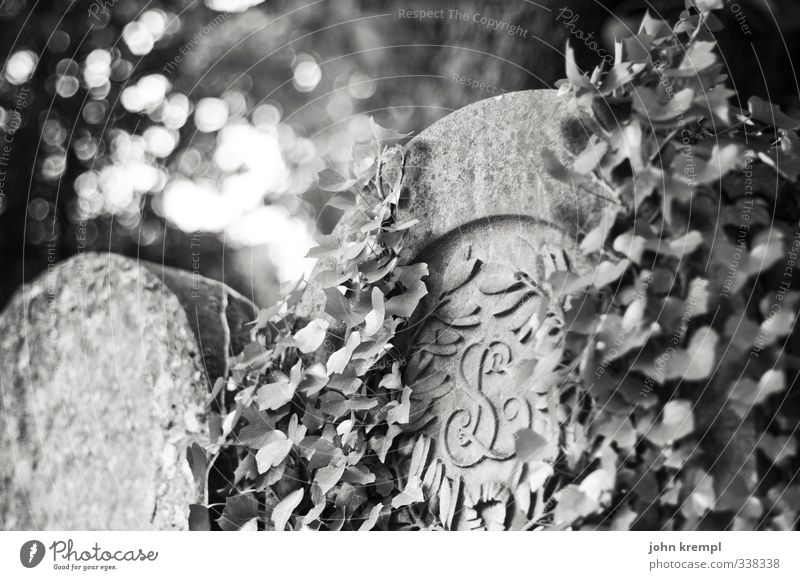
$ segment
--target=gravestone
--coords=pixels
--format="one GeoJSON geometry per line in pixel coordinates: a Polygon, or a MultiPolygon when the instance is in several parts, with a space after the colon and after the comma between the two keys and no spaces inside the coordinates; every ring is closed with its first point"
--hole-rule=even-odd
{"type": "MultiPolygon", "coordinates": [[[[412,387],[412,421],[407,430],[424,432],[433,439],[434,457],[443,463],[447,477],[459,483],[450,487],[459,490],[454,529],[503,529],[512,527],[509,505],[513,497],[507,484],[513,475],[516,431],[530,428],[557,445],[559,428],[547,411],[546,369],[560,358],[559,343],[563,303],[542,284],[552,271],[569,269],[580,274],[591,267],[576,254],[578,234],[592,229],[601,215],[602,200],[585,189],[569,186],[552,178],[543,168],[542,153],[546,148],[564,162],[584,148],[592,128],[582,125],[570,101],[549,90],[511,93],[474,103],[439,121],[407,143],[398,220],[419,219],[419,223],[407,233],[404,245],[412,261],[428,263],[427,295],[396,340],[404,358],[403,383],[412,387]],[[513,369],[525,360],[536,367],[531,380],[514,387],[513,369]]],[[[302,312],[310,317],[323,316],[324,296],[312,276],[302,312]]],[[[325,261],[317,269],[331,268],[325,261]]]]}
{"type": "MultiPolygon", "coordinates": [[[[556,91],[528,91],[507,94],[465,107],[438,122],[409,142],[406,148],[399,220],[418,219],[419,223],[408,232],[405,245],[413,262],[426,262],[430,273],[426,280],[428,293],[396,340],[404,358],[403,383],[412,387],[412,431],[419,430],[433,438],[433,451],[458,494],[454,529],[512,529],[519,524],[514,518],[513,493],[515,433],[530,428],[549,443],[543,454],[554,460],[562,436],[551,395],[550,373],[561,358],[565,298],[543,283],[553,271],[568,269],[580,275],[595,267],[576,251],[580,235],[596,227],[606,201],[595,192],[558,182],[545,171],[542,155],[546,148],[564,164],[583,149],[595,127],[582,124],[568,96],[560,97],[556,91]]],[[[749,428],[726,412],[702,427],[709,430],[697,452],[713,458],[712,474],[719,493],[736,477],[753,484],[753,466],[740,461],[755,449],[749,428]],[[732,439],[733,428],[743,434],[732,439]]],[[[318,317],[324,300],[312,281],[304,306],[318,317]]],[[[724,385],[711,386],[722,396],[724,385]]]]}
{"type": "MultiPolygon", "coordinates": [[[[407,144],[400,221],[415,218],[421,222],[409,232],[406,244],[414,260],[429,264],[428,292],[401,338],[405,345],[404,383],[412,387],[412,414],[415,423],[435,440],[435,453],[461,492],[454,525],[457,529],[513,529],[513,494],[507,483],[514,477],[515,432],[529,427],[553,446],[544,452],[555,456],[560,434],[558,422],[548,408],[548,373],[562,356],[563,298],[542,284],[552,271],[569,269],[580,275],[595,267],[576,252],[579,236],[596,226],[606,202],[594,192],[557,181],[544,170],[542,154],[546,148],[564,164],[583,149],[594,127],[583,124],[567,96],[561,98],[556,91],[530,91],[507,94],[470,105],[436,123],[407,144]],[[518,380],[517,367],[530,373],[528,380],[518,380]]],[[[704,437],[697,451],[708,458],[721,509],[736,512],[741,506],[732,497],[747,498],[755,486],[753,426],[726,409],[712,415],[698,411],[704,437]]],[[[710,397],[726,400],[726,377],[720,377],[709,386],[710,397]]]]}
{"type": "Polygon", "coordinates": [[[432,126],[408,144],[401,201],[402,218],[420,219],[406,241],[414,260],[428,263],[427,294],[401,338],[406,343],[404,383],[412,387],[412,417],[415,424],[434,439],[435,455],[443,463],[446,476],[461,490],[453,526],[457,529],[503,529],[512,527],[513,475],[517,431],[529,428],[556,445],[560,437],[557,420],[548,413],[548,372],[561,358],[562,299],[546,288],[545,281],[554,270],[586,271],[590,266],[581,262],[575,251],[578,232],[590,230],[600,213],[602,199],[554,180],[543,168],[542,153],[547,148],[563,161],[583,148],[591,128],[582,126],[569,100],[551,91],[530,91],[508,94],[468,106],[432,126]],[[533,369],[530,380],[516,381],[515,368],[533,369]]]}
{"type": "Polygon", "coordinates": [[[240,350],[246,342],[247,322],[255,318],[254,306],[221,284],[191,274],[108,254],[83,254],[56,265],[20,291],[0,318],[0,477],[0,529],[75,529],[163,530],[187,528],[190,504],[198,501],[203,491],[196,486],[184,452],[187,441],[208,439],[206,400],[211,382],[226,372],[226,352],[240,350]]]}
{"type": "Polygon", "coordinates": [[[549,442],[559,441],[558,423],[549,415],[547,374],[561,358],[561,333],[564,317],[561,301],[542,284],[552,271],[567,269],[569,240],[561,229],[547,223],[518,216],[507,216],[469,223],[431,245],[420,256],[431,272],[427,279],[429,293],[406,332],[413,334],[403,381],[412,388],[412,420],[436,441],[436,456],[443,462],[446,475],[463,483],[463,495],[455,523],[457,529],[477,527],[503,528],[514,513],[506,509],[513,488],[506,485],[515,475],[516,432],[531,428],[549,442]],[[525,368],[525,360],[534,364],[532,378],[517,383],[514,369],[525,368]]]}

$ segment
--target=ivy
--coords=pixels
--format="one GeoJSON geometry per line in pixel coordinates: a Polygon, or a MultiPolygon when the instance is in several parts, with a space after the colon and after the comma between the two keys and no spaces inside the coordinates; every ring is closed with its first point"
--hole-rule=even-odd
{"type": "MultiPolygon", "coordinates": [[[[558,85],[564,99],[573,99],[593,132],[583,149],[566,165],[546,151],[541,162],[555,178],[606,200],[594,230],[581,232],[580,251],[595,268],[587,273],[555,271],[544,284],[564,300],[563,344],[541,399],[560,424],[551,440],[528,428],[516,435],[515,527],[530,529],[692,529],[703,526],[786,529],[797,522],[797,403],[787,402],[800,362],[789,348],[800,284],[793,276],[800,240],[795,180],[800,173],[798,118],[756,97],[743,108],[732,105],[713,35],[721,26],[713,11],[721,1],[697,2],[688,7],[674,27],[645,15],[638,34],[617,43],[615,63],[582,75],[567,49],[567,78],[558,85]],[[730,481],[715,481],[720,459],[742,424],[752,425],[757,452],[730,481]],[[735,428],[709,433],[709,427],[732,415],[735,428]]],[[[215,387],[209,442],[191,449],[193,472],[209,498],[192,507],[193,527],[206,528],[213,518],[221,529],[451,529],[460,492],[458,479],[444,477],[442,463],[432,457],[431,440],[415,431],[410,386],[403,383],[403,363],[392,340],[426,294],[426,264],[412,264],[403,239],[416,220],[401,222],[398,211],[404,160],[403,135],[372,123],[373,140],[355,147],[349,172],[327,169],[320,174],[320,189],[331,192],[331,205],[343,211],[336,238],[308,253],[326,264],[315,279],[325,296],[324,315],[308,320],[297,314],[307,284],[299,283],[278,304],[261,311],[253,326],[253,342],[230,363],[230,376],[215,387]]],[[[524,360],[513,376],[518,385],[530,381],[533,367],[524,360]]]]}
{"type": "Polygon", "coordinates": [[[745,110],[732,104],[712,33],[722,27],[711,11],[720,2],[695,3],[673,27],[645,15],[637,35],[617,43],[614,67],[598,67],[589,78],[571,66],[559,92],[576,102],[587,125],[596,128],[584,149],[569,164],[559,164],[551,153],[545,157],[551,175],[573,186],[603,192],[609,199],[596,228],[583,234],[580,248],[586,259],[598,266],[593,273],[556,281],[578,301],[598,306],[584,315],[590,322],[568,328],[583,345],[576,359],[568,362],[590,394],[598,411],[586,440],[615,451],[606,461],[606,474],[617,482],[603,505],[578,500],[582,483],[572,490],[567,508],[556,508],[558,516],[582,528],[694,529],[705,526],[739,529],[792,529],[799,514],[783,497],[797,494],[796,405],[788,404],[787,384],[795,378],[799,362],[790,349],[800,283],[793,277],[799,233],[796,183],[799,120],[757,97],[750,99],[745,110]]]}

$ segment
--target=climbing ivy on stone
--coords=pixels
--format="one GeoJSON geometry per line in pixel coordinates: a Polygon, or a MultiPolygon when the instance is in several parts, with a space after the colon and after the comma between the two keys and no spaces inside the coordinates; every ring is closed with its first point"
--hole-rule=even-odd
{"type": "MultiPolygon", "coordinates": [[[[411,526],[414,520],[391,515],[432,495],[429,483],[423,479],[430,442],[403,429],[410,419],[410,387],[401,383],[400,364],[392,343],[398,327],[408,319],[427,292],[423,278],[428,274],[425,264],[409,264],[403,249],[403,237],[416,221],[398,221],[398,207],[404,152],[397,142],[407,136],[373,124],[373,141],[355,147],[350,176],[326,168],[320,175],[320,188],[334,193],[329,204],[344,211],[334,240],[310,250],[309,255],[330,265],[314,279],[326,295],[325,318],[300,319],[296,312],[306,285],[300,284],[276,305],[261,312],[253,327],[256,339],[232,362],[229,380],[217,388],[235,393],[231,407],[220,418],[220,430],[207,449],[209,462],[232,461],[236,466],[232,481],[221,482],[228,497],[218,524],[225,529],[257,528],[366,529],[411,526]],[[401,475],[394,466],[408,467],[401,475]]],[[[207,521],[198,517],[199,528],[207,521]]]]}
{"type": "MultiPolygon", "coordinates": [[[[756,97],[739,107],[726,83],[712,33],[721,27],[713,12],[722,0],[709,0],[688,8],[674,27],[646,15],[638,34],[617,43],[615,64],[583,75],[567,49],[567,78],[559,84],[563,98],[576,100],[590,135],[584,149],[565,165],[550,153],[535,162],[585,195],[601,195],[607,202],[594,230],[581,232],[580,249],[595,266],[589,273],[555,272],[545,283],[565,301],[564,356],[552,373],[558,396],[551,399],[563,433],[558,442],[548,442],[530,428],[517,433],[516,458],[525,476],[514,489],[516,506],[530,516],[518,526],[528,529],[690,529],[723,525],[738,529],[791,527],[796,522],[798,401],[786,399],[800,362],[789,348],[800,284],[793,276],[800,240],[795,182],[800,170],[798,118],[756,97]],[[743,427],[758,444],[758,457],[745,459],[741,470],[720,485],[718,461],[743,427]]],[[[218,381],[210,400],[211,440],[187,453],[203,499],[192,507],[191,528],[208,529],[214,520],[223,529],[450,529],[458,495],[431,456],[431,440],[411,429],[410,386],[403,384],[402,363],[392,340],[426,294],[426,264],[411,264],[402,242],[415,221],[400,221],[398,210],[403,163],[402,135],[373,124],[373,141],[354,147],[351,173],[345,175],[328,168],[320,174],[320,188],[332,192],[331,205],[344,211],[336,236],[309,253],[327,264],[315,280],[325,294],[325,316],[309,319],[297,315],[306,284],[300,283],[276,305],[261,312],[253,326],[253,342],[231,362],[227,379],[218,381]]]]}
{"type": "Polygon", "coordinates": [[[688,8],[674,27],[646,15],[637,34],[617,43],[614,67],[597,67],[590,77],[580,73],[568,53],[567,79],[560,83],[560,91],[578,104],[591,137],[570,164],[561,164],[550,154],[544,160],[551,174],[581,191],[604,195],[607,203],[595,229],[582,233],[580,249],[597,267],[584,276],[556,274],[550,283],[571,295],[569,333],[585,346],[570,364],[590,394],[597,412],[589,428],[586,450],[606,465],[606,474],[614,483],[591,515],[580,502],[569,511],[584,528],[691,529],[709,527],[792,529],[799,515],[791,503],[798,493],[797,400],[786,388],[795,381],[799,365],[792,342],[800,285],[795,269],[800,237],[796,182],[800,167],[797,145],[800,111],[789,114],[755,96],[737,107],[712,35],[722,27],[711,10],[723,7],[719,0],[688,8]]]}

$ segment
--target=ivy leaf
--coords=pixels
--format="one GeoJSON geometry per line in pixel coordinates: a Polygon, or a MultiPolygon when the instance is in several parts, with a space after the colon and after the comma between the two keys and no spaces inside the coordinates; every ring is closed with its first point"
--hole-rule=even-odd
{"type": "Polygon", "coordinates": [[[206,472],[208,464],[208,457],[205,450],[197,443],[193,441],[192,445],[187,448],[186,453],[187,460],[191,470],[196,487],[196,492],[198,497],[203,497],[205,488],[206,472]]]}
{"type": "Polygon", "coordinates": [[[594,471],[584,478],[584,479],[579,485],[579,489],[594,501],[599,503],[603,494],[612,490],[615,479],[614,475],[601,468],[594,471]]]}
{"type": "Polygon", "coordinates": [[[671,256],[681,258],[688,256],[694,252],[703,243],[703,237],[701,233],[695,230],[692,230],[684,235],[670,240],[651,239],[646,242],[646,248],[658,253],[663,256],[671,256]]]}
{"type": "Polygon", "coordinates": [[[685,437],[694,431],[694,422],[691,402],[682,400],[674,400],[669,402],[664,406],[660,423],[646,431],[643,436],[661,448],[662,447],[685,437]]]}
{"type": "Polygon", "coordinates": [[[345,211],[348,211],[356,206],[356,196],[350,191],[341,191],[328,198],[325,204],[326,206],[345,211]]]}
{"type": "Polygon", "coordinates": [[[628,231],[616,237],[613,244],[613,249],[627,256],[635,264],[641,264],[644,253],[648,246],[647,239],[641,236],[635,235],[633,231],[628,231]]]}
{"type": "Polygon", "coordinates": [[[707,511],[713,508],[716,502],[716,495],[714,489],[713,478],[702,470],[697,469],[694,474],[691,486],[691,491],[684,503],[681,511],[687,518],[696,519],[703,516],[707,511]]]}
{"type": "Polygon", "coordinates": [[[376,141],[381,144],[401,140],[411,135],[411,133],[402,133],[395,130],[383,127],[376,122],[375,122],[374,118],[370,117],[369,122],[371,131],[376,141]]]}
{"type": "Polygon", "coordinates": [[[306,253],[306,258],[313,259],[317,259],[321,258],[334,256],[340,251],[340,246],[337,242],[336,244],[319,245],[312,248],[306,253]]]}
{"type": "Polygon", "coordinates": [[[277,531],[284,531],[291,515],[303,499],[305,491],[302,487],[287,496],[277,504],[273,510],[272,516],[272,520],[277,531]]]}
{"type": "Polygon", "coordinates": [[[544,461],[528,462],[528,470],[526,480],[532,493],[536,493],[542,489],[552,476],[554,472],[553,466],[544,461]]]}
{"type": "Polygon", "coordinates": [[[646,11],[642,19],[638,33],[644,33],[655,39],[665,38],[671,36],[672,31],[669,25],[663,20],[659,18],[654,18],[649,11],[646,11]]]}
{"type": "Polygon", "coordinates": [[[402,318],[409,318],[416,309],[421,299],[428,294],[425,282],[419,281],[412,287],[402,294],[391,298],[385,303],[385,313],[392,316],[396,316],[402,318]]]}
{"type": "Polygon", "coordinates": [[[238,494],[240,495],[229,496],[226,500],[225,507],[222,514],[217,520],[220,527],[223,531],[234,531],[239,530],[258,516],[258,501],[249,494],[238,494]]]}
{"type": "Polygon", "coordinates": [[[363,241],[358,241],[346,244],[342,246],[338,249],[337,255],[340,260],[345,261],[356,260],[364,251],[367,245],[368,240],[364,239],[363,241]]]}
{"type": "Polygon", "coordinates": [[[393,498],[391,504],[395,509],[407,506],[424,501],[424,496],[421,484],[421,480],[417,477],[412,477],[407,482],[402,492],[393,498]]]}
{"type": "Polygon", "coordinates": [[[410,410],[410,400],[412,392],[411,387],[403,387],[400,402],[394,401],[388,404],[386,408],[388,409],[387,418],[387,422],[389,425],[398,424],[407,424],[409,420],[410,410]]]}
{"type": "Polygon", "coordinates": [[[665,103],[661,102],[657,94],[653,91],[645,87],[638,87],[633,95],[633,109],[642,117],[647,121],[658,123],[674,121],[680,116],[687,112],[692,105],[695,94],[692,88],[685,88],[678,92],[669,100],[665,103]]]}
{"type": "Polygon", "coordinates": [[[325,312],[335,320],[344,321],[349,321],[351,318],[351,313],[349,303],[337,288],[325,288],[324,293],[326,297],[325,312]]]}
{"type": "Polygon", "coordinates": [[[554,512],[554,523],[564,527],[571,525],[578,519],[594,513],[599,506],[598,502],[591,497],[574,484],[570,484],[565,487],[556,494],[558,502],[554,512]]]}
{"type": "MultiPolygon", "coordinates": [[[[622,130],[614,133],[614,146],[623,157],[629,159],[631,167],[634,172],[634,188],[638,188],[640,191],[649,188],[649,181],[655,182],[655,172],[651,168],[646,171],[645,161],[643,155],[643,140],[642,125],[635,119],[623,126],[622,130]]],[[[638,200],[644,199],[649,193],[643,192],[637,196],[638,200]]]]}
{"type": "Polygon", "coordinates": [[[287,457],[293,446],[292,441],[288,440],[285,434],[280,431],[274,431],[275,435],[275,440],[266,445],[259,450],[256,455],[256,460],[259,474],[266,473],[269,469],[282,463],[287,457]]]}
{"type": "Polygon", "coordinates": [[[259,449],[270,443],[274,442],[279,438],[278,434],[273,423],[263,420],[259,420],[248,425],[240,430],[237,437],[238,443],[245,445],[253,449],[259,449]]]}
{"type": "Polygon", "coordinates": [[[689,76],[694,76],[703,72],[717,62],[717,57],[713,51],[716,46],[716,42],[696,41],[689,46],[685,53],[682,61],[680,65],[680,71],[688,71],[689,76]]]}
{"type": "Polygon", "coordinates": [[[543,460],[552,458],[548,450],[551,448],[550,442],[542,436],[529,428],[517,431],[514,436],[515,444],[516,456],[520,461],[527,462],[543,460]]]}
{"type": "Polygon", "coordinates": [[[390,390],[400,389],[402,387],[402,383],[399,369],[400,363],[395,361],[392,365],[391,372],[383,376],[379,384],[380,387],[390,390]]]}
{"type": "Polygon", "coordinates": [[[305,376],[298,386],[299,390],[309,397],[313,397],[319,393],[329,382],[329,378],[325,365],[321,363],[315,363],[308,368],[305,376]]]}
{"type": "Polygon", "coordinates": [[[367,282],[373,284],[381,280],[393,271],[399,260],[400,259],[396,257],[386,261],[382,266],[380,260],[372,260],[358,267],[359,271],[362,272],[367,282]]]}
{"type": "Polygon", "coordinates": [[[367,485],[375,482],[376,478],[375,474],[370,471],[366,465],[356,465],[347,467],[340,481],[353,483],[361,485],[367,485]]]}
{"type": "Polygon", "coordinates": [[[723,9],[723,0],[692,0],[693,5],[694,4],[698,11],[703,12],[708,12],[712,10],[723,9]]]}
{"type": "Polygon", "coordinates": [[[592,283],[595,288],[603,288],[618,280],[627,269],[628,265],[628,260],[621,260],[613,264],[611,261],[604,261],[599,264],[595,270],[592,283]]]}
{"type": "Polygon", "coordinates": [[[751,275],[758,274],[768,271],[773,265],[785,256],[784,242],[782,234],[779,230],[769,230],[761,232],[754,238],[752,248],[747,263],[747,273],[751,275]]]}
{"type": "Polygon", "coordinates": [[[347,178],[331,168],[325,168],[318,174],[319,182],[318,187],[324,191],[336,192],[345,191],[357,183],[356,179],[347,178]]]}
{"type": "Polygon", "coordinates": [[[637,364],[635,368],[641,370],[661,384],[666,381],[678,378],[688,381],[698,381],[708,379],[717,363],[717,346],[719,342],[719,334],[708,326],[698,329],[693,335],[686,349],[677,349],[669,356],[665,355],[657,359],[644,364],[637,364]]]}
{"type": "Polygon", "coordinates": [[[313,437],[306,437],[301,443],[299,447],[302,455],[308,462],[308,469],[318,469],[326,466],[336,459],[341,452],[332,441],[323,437],[311,436],[313,437]]]}
{"type": "Polygon", "coordinates": [[[567,42],[565,55],[567,77],[570,83],[576,91],[591,89],[594,89],[594,87],[589,79],[585,74],[581,73],[576,60],[574,51],[569,42],[567,42]]]}
{"type": "Polygon", "coordinates": [[[325,339],[329,324],[327,321],[320,319],[314,319],[303,328],[295,333],[293,337],[295,344],[302,353],[307,354],[312,352],[319,348],[325,339]]]}
{"type": "Polygon", "coordinates": [[[350,361],[353,353],[362,340],[358,331],[352,331],[346,342],[345,346],[331,354],[327,363],[327,371],[328,375],[336,373],[342,374],[345,368],[350,361]]]}
{"type": "Polygon", "coordinates": [[[632,425],[628,416],[613,415],[609,413],[601,420],[597,430],[597,434],[603,436],[609,441],[615,441],[620,448],[624,450],[629,451],[633,449],[637,440],[636,433],[632,425]]]}
{"type": "Polygon", "coordinates": [[[698,94],[694,100],[694,104],[707,110],[711,115],[716,118],[721,125],[726,126],[730,125],[731,107],[730,100],[737,94],[723,85],[719,85],[707,90],[702,94],[698,94]]]}
{"type": "Polygon", "coordinates": [[[608,142],[593,136],[585,148],[574,160],[572,166],[572,170],[579,174],[586,175],[595,169],[600,163],[602,159],[607,152],[609,147],[608,142]]]}
{"type": "Polygon", "coordinates": [[[259,388],[257,397],[260,410],[276,410],[291,401],[297,388],[297,384],[287,378],[277,382],[264,385],[259,388]]]}
{"type": "Polygon", "coordinates": [[[314,478],[314,483],[318,485],[323,494],[327,494],[340,480],[345,470],[345,466],[343,462],[341,465],[329,465],[318,470],[317,471],[314,478]]]}
{"type": "Polygon", "coordinates": [[[381,290],[377,287],[373,287],[371,297],[372,310],[366,316],[363,331],[364,336],[370,337],[379,331],[383,325],[385,315],[384,296],[381,290]]]}
{"type": "Polygon", "coordinates": [[[719,145],[714,146],[711,157],[707,163],[705,164],[699,177],[699,183],[711,183],[719,180],[724,176],[736,168],[744,166],[743,148],[737,144],[729,144],[720,149],[719,145]]]}
{"type": "Polygon", "coordinates": [[[383,504],[377,504],[371,508],[369,513],[367,517],[361,525],[358,531],[368,531],[372,530],[377,523],[382,510],[384,508],[383,504]]]}
{"type": "Polygon", "coordinates": [[[608,95],[617,89],[633,81],[640,72],[645,69],[645,63],[617,63],[605,76],[598,90],[602,95],[608,95]]]}
{"type": "Polygon", "coordinates": [[[735,384],[730,394],[730,401],[732,406],[740,415],[744,416],[751,410],[753,406],[761,405],[773,394],[785,391],[786,387],[786,382],[785,371],[781,370],[771,369],[764,373],[757,383],[748,377],[744,377],[735,384]]]}
{"type": "Polygon", "coordinates": [[[374,436],[369,440],[369,444],[376,454],[381,463],[385,463],[388,452],[396,436],[401,432],[401,428],[396,424],[391,424],[391,422],[385,435],[378,435],[374,436]]]}
{"type": "Polygon", "coordinates": [[[791,435],[781,435],[775,436],[767,433],[763,434],[758,444],[758,448],[765,453],[768,458],[776,465],[780,465],[786,462],[787,459],[797,454],[797,440],[791,435]]]}
{"type": "Polygon", "coordinates": [[[754,96],[749,99],[748,104],[751,117],[767,125],[775,127],[779,129],[794,130],[800,129],[800,120],[790,117],[782,112],[778,107],[767,101],[757,96],[754,96]]]}
{"type": "Polygon", "coordinates": [[[206,506],[197,504],[190,504],[190,511],[188,527],[190,531],[210,531],[210,522],[209,511],[206,506]]]}
{"type": "Polygon", "coordinates": [[[408,288],[414,286],[429,274],[427,263],[417,263],[410,266],[398,266],[395,272],[395,275],[398,283],[408,288]]]}

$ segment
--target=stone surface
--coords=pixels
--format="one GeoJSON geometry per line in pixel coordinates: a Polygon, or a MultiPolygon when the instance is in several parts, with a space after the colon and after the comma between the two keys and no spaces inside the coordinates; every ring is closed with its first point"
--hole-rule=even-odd
{"type": "Polygon", "coordinates": [[[432,242],[457,231],[466,224],[504,215],[534,218],[562,230],[572,239],[580,229],[589,230],[603,201],[592,192],[567,185],[552,178],[544,168],[542,153],[547,149],[563,162],[584,148],[592,128],[581,124],[567,96],[559,97],[554,89],[511,93],[474,103],[441,120],[410,141],[407,147],[401,203],[402,212],[421,221],[421,226],[411,229],[406,245],[415,255],[432,242]]]}
{"type": "MultiPolygon", "coordinates": [[[[409,231],[405,244],[412,256],[418,256],[425,247],[471,223],[503,215],[530,218],[553,225],[574,240],[579,228],[591,229],[594,219],[598,219],[602,200],[584,189],[573,188],[552,178],[543,168],[542,153],[547,148],[563,162],[584,148],[591,128],[582,125],[566,97],[558,97],[556,90],[536,90],[510,93],[473,103],[440,120],[407,143],[401,199],[401,220],[417,218],[421,223],[409,231]]],[[[301,312],[307,316],[322,316],[324,293],[316,286],[312,274],[301,312]]],[[[315,271],[331,268],[329,262],[321,261],[315,271]]]]}
{"type": "Polygon", "coordinates": [[[407,145],[401,205],[402,219],[417,218],[421,223],[411,231],[406,244],[415,260],[429,263],[428,294],[399,341],[406,344],[404,382],[412,387],[412,421],[434,439],[434,453],[444,464],[447,477],[461,482],[455,529],[510,528],[512,515],[510,481],[515,475],[515,433],[531,428],[549,441],[558,442],[560,429],[548,412],[546,374],[561,357],[559,347],[563,314],[559,297],[550,295],[542,284],[553,270],[584,271],[588,266],[577,259],[574,246],[579,231],[591,229],[602,205],[600,197],[554,180],[543,168],[542,153],[547,148],[563,161],[583,147],[590,129],[581,125],[568,100],[549,90],[507,94],[471,105],[433,125],[407,145]],[[515,381],[515,368],[534,368],[529,380],[515,381]]]}
{"type": "MultiPolygon", "coordinates": [[[[431,273],[426,282],[429,292],[402,338],[406,342],[404,382],[412,386],[416,424],[435,439],[435,454],[443,461],[448,477],[460,480],[463,486],[457,528],[509,528],[511,494],[506,484],[513,476],[514,432],[528,427],[556,445],[560,432],[547,408],[547,372],[562,354],[555,348],[560,339],[561,305],[559,297],[548,295],[539,285],[552,269],[570,268],[580,275],[593,266],[582,261],[575,250],[578,235],[594,227],[605,201],[595,193],[557,182],[544,171],[541,152],[547,149],[563,162],[582,149],[593,128],[580,124],[573,109],[552,90],[508,94],[473,104],[441,120],[407,144],[400,220],[419,218],[420,224],[411,230],[406,242],[415,261],[427,262],[431,273]],[[520,363],[534,374],[525,384],[516,383],[513,368],[520,363]]],[[[754,426],[723,406],[738,365],[727,364],[698,405],[698,419],[705,436],[697,452],[707,457],[718,495],[718,508],[735,514],[756,486],[754,426]]]]}
{"type": "Polygon", "coordinates": [[[551,272],[568,268],[567,241],[558,229],[539,221],[517,216],[481,220],[460,228],[459,233],[441,238],[419,257],[428,263],[431,274],[426,281],[430,292],[404,334],[412,334],[403,381],[412,388],[412,420],[435,440],[435,455],[442,460],[446,476],[463,482],[461,505],[455,520],[456,529],[497,526],[505,527],[514,512],[506,509],[511,496],[507,483],[515,474],[516,431],[532,428],[548,441],[559,441],[559,429],[548,413],[548,373],[561,358],[562,304],[540,284],[551,272]],[[524,361],[535,362],[531,377],[517,383],[514,369],[527,368],[524,361]],[[492,509],[492,522],[487,521],[486,509],[492,509]]]}
{"type": "MultiPolygon", "coordinates": [[[[529,91],[507,94],[470,105],[437,122],[408,143],[404,168],[400,220],[420,219],[405,241],[412,261],[428,262],[430,274],[426,280],[429,293],[397,340],[405,361],[403,381],[412,387],[412,429],[424,430],[434,441],[434,455],[444,463],[447,476],[460,482],[457,529],[514,527],[508,506],[512,499],[507,483],[513,475],[514,433],[528,427],[556,447],[560,431],[547,407],[548,372],[560,357],[559,347],[562,297],[549,295],[541,283],[552,270],[568,268],[579,275],[594,267],[575,252],[579,236],[595,227],[606,201],[595,192],[563,184],[548,175],[541,156],[547,148],[563,163],[582,150],[594,128],[582,125],[568,100],[551,91],[529,91]],[[514,368],[519,363],[532,374],[526,382],[515,381],[514,368]]],[[[723,487],[753,489],[752,427],[715,405],[708,405],[709,413],[697,413],[707,435],[699,452],[710,458],[711,471],[723,487]]],[[[324,299],[312,280],[304,304],[310,316],[320,316],[324,299]]],[[[711,398],[724,402],[726,377],[722,377],[709,392],[711,398]]]]}
{"type": "MultiPolygon", "coordinates": [[[[444,463],[447,475],[463,484],[454,527],[461,529],[508,527],[513,510],[506,510],[511,497],[506,483],[512,476],[515,432],[531,427],[550,441],[558,442],[558,429],[547,413],[546,395],[534,384],[547,374],[547,367],[561,356],[552,347],[558,343],[561,305],[558,297],[548,295],[541,283],[553,269],[571,268],[580,274],[590,268],[574,252],[579,231],[592,229],[605,201],[592,192],[568,186],[552,178],[544,169],[542,155],[546,148],[563,162],[584,148],[591,127],[582,126],[568,100],[549,90],[511,93],[467,106],[431,126],[407,144],[401,195],[401,221],[417,218],[421,222],[409,232],[405,243],[412,260],[429,263],[428,294],[397,341],[407,362],[403,382],[412,386],[413,429],[422,429],[434,439],[434,455],[444,463]],[[516,387],[512,378],[512,368],[525,359],[536,368],[532,379],[516,387]]],[[[325,299],[312,280],[304,302],[309,316],[320,316],[325,299]]]]}
{"type": "Polygon", "coordinates": [[[221,285],[185,272],[140,263],[111,254],[84,254],[57,265],[20,291],[0,318],[0,443],[0,528],[14,529],[186,529],[190,505],[199,495],[182,451],[188,439],[207,437],[205,403],[211,382],[225,371],[226,347],[242,343],[245,319],[253,319],[254,307],[221,285]],[[233,330],[228,334],[224,328],[227,320],[233,330]]]}
{"type": "MultiPolygon", "coordinates": [[[[407,144],[401,195],[401,221],[417,218],[421,222],[409,231],[405,244],[413,260],[429,263],[428,294],[397,341],[407,362],[402,379],[412,387],[412,429],[421,429],[434,439],[433,454],[444,463],[447,476],[463,483],[454,524],[457,529],[502,528],[509,526],[511,494],[505,483],[512,477],[515,432],[530,427],[549,440],[558,441],[558,427],[548,418],[546,395],[530,388],[531,380],[515,388],[511,375],[515,364],[526,359],[537,366],[533,381],[546,374],[546,366],[561,356],[549,348],[558,342],[559,298],[547,294],[540,284],[552,270],[569,267],[579,273],[590,267],[576,258],[575,245],[579,231],[589,231],[601,213],[602,199],[583,189],[570,187],[552,178],[543,167],[542,154],[546,148],[563,162],[584,148],[591,127],[582,126],[567,98],[560,98],[554,90],[511,93],[469,105],[432,125],[407,144]],[[534,324],[527,323],[535,312],[534,324]]],[[[321,316],[325,298],[312,277],[304,303],[309,316],[321,316]]]]}

